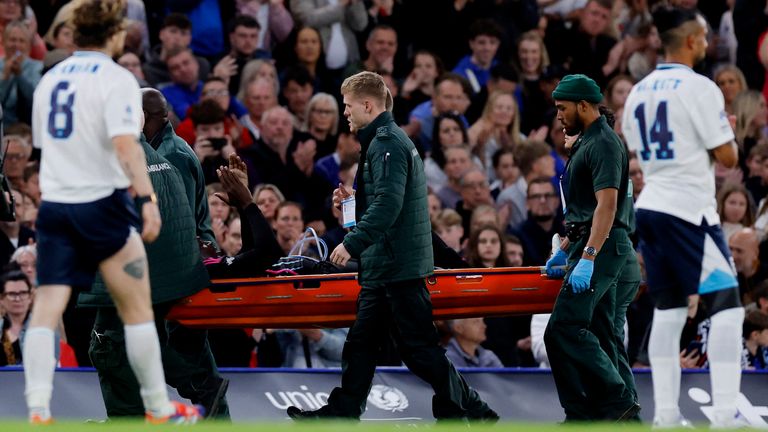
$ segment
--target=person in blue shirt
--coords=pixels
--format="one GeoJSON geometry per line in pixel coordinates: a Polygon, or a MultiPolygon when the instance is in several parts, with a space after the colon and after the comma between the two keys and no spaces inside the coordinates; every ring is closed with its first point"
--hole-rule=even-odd
{"type": "Polygon", "coordinates": [[[168,101],[177,117],[181,120],[185,119],[189,107],[199,101],[202,93],[203,83],[199,78],[199,65],[195,57],[190,49],[185,47],[179,47],[170,49],[166,58],[166,62],[172,82],[165,86],[160,88],[160,90],[168,101]]]}
{"type": "Polygon", "coordinates": [[[743,340],[742,363],[742,369],[763,370],[768,370],[768,314],[760,310],[753,310],[747,314],[743,324],[743,340]]]}
{"type": "Polygon", "coordinates": [[[174,0],[169,0],[167,3],[171,12],[178,12],[187,16],[192,24],[192,32],[191,47],[195,54],[208,58],[214,58],[218,56],[223,52],[225,47],[224,38],[224,27],[222,19],[222,11],[218,0],[200,0],[196,1],[174,0]]]}
{"type": "Polygon", "coordinates": [[[470,96],[473,89],[465,78],[458,74],[449,72],[441,75],[435,82],[435,88],[432,99],[416,106],[409,116],[409,123],[402,127],[409,137],[419,139],[416,143],[424,153],[429,153],[432,148],[432,141],[435,118],[444,113],[454,113],[460,116],[465,128],[470,128],[464,115],[470,104],[470,96]]]}
{"type": "Polygon", "coordinates": [[[360,158],[360,143],[354,133],[350,132],[345,122],[343,123],[337,139],[337,144],[335,152],[319,159],[315,164],[314,170],[320,176],[327,181],[329,185],[335,188],[342,182],[339,174],[343,167],[349,167],[358,162],[360,158]]]}
{"type": "Polygon", "coordinates": [[[471,53],[462,58],[452,71],[464,77],[470,82],[474,94],[479,93],[486,84],[490,77],[490,69],[498,63],[495,58],[503,35],[503,31],[499,25],[494,21],[490,19],[478,19],[470,26],[469,33],[469,45],[471,53]]]}

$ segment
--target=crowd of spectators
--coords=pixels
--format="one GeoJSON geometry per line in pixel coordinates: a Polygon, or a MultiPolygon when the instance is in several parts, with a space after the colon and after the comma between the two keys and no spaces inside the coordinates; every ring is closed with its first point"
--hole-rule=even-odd
{"type": "MultiPolygon", "coordinates": [[[[425,163],[433,230],[472,267],[543,265],[548,257],[552,234],[564,232],[558,179],[568,160],[564,133],[556,118],[551,92],[565,73],[586,73],[604,87],[604,103],[619,121],[629,89],[663,59],[650,11],[660,3],[699,10],[710,24],[708,56],[697,70],[713,79],[722,90],[728,114],[735,116],[741,163],[737,169],[717,168],[718,208],[734,259],[743,301],[749,310],[744,325],[744,366],[750,368],[766,368],[768,288],[768,145],[767,132],[768,8],[765,0],[460,0],[433,2],[418,0],[126,0],[126,50],[116,61],[132,73],[142,86],[158,88],[169,102],[176,133],[190,144],[202,166],[208,190],[212,226],[218,245],[228,255],[235,256],[242,246],[239,215],[215,195],[224,193],[215,171],[236,153],[245,163],[253,199],[273,228],[282,251],[288,253],[307,227],[313,227],[332,248],[344,238],[338,215],[329,203],[332,190],[340,183],[353,187],[360,147],[343,118],[339,87],[344,78],[364,69],[382,74],[394,98],[394,118],[416,143],[425,163]]],[[[38,152],[31,145],[30,121],[33,92],[42,75],[75,51],[69,19],[78,0],[0,0],[0,103],[3,109],[3,172],[12,186],[18,221],[0,223],[0,262],[15,266],[6,272],[0,289],[1,365],[20,363],[19,336],[34,297],[35,217],[40,202],[38,152]]],[[[449,356],[460,366],[535,366],[547,364],[540,331],[547,315],[452,321],[439,326],[444,332],[449,356]]],[[[343,330],[243,330],[236,339],[212,331],[211,343],[220,366],[270,366],[317,367],[339,366],[343,330]]],[[[645,349],[653,307],[643,289],[628,311],[628,351],[635,366],[648,365],[645,349]]],[[[687,367],[706,367],[706,328],[697,299],[691,298],[690,319],[681,347],[681,362],[687,367]]],[[[636,198],[643,188],[642,172],[635,158],[629,164],[636,198]]]]}

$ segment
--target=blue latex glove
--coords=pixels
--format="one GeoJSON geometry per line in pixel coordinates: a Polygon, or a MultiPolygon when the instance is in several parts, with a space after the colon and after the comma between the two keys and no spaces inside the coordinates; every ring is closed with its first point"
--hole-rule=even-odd
{"type": "Polygon", "coordinates": [[[594,261],[582,258],[580,259],[570,276],[569,281],[575,294],[584,292],[589,288],[591,279],[594,269],[594,261]]]}
{"type": "Polygon", "coordinates": [[[562,278],[565,273],[565,268],[554,268],[556,267],[563,266],[564,267],[567,263],[567,256],[566,252],[558,248],[554,255],[552,255],[546,263],[546,267],[545,268],[547,276],[551,278],[562,278]]]}

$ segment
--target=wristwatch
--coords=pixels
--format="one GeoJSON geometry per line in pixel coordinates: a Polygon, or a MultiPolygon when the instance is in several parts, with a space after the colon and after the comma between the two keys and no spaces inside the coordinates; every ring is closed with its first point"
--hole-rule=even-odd
{"type": "Polygon", "coordinates": [[[157,198],[154,192],[149,195],[141,196],[136,196],[134,200],[136,206],[140,208],[146,203],[148,202],[157,203],[157,198]]]}
{"type": "Polygon", "coordinates": [[[591,257],[596,257],[597,253],[596,247],[588,246],[583,249],[583,252],[587,255],[591,257]]]}

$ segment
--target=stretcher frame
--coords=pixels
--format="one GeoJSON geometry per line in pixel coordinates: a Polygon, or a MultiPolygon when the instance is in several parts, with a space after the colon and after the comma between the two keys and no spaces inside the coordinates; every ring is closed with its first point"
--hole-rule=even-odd
{"type": "MultiPolygon", "coordinates": [[[[214,279],[210,287],[182,300],[172,308],[168,318],[191,328],[300,328],[319,327],[324,328],[347,327],[354,322],[357,299],[360,289],[355,272],[339,274],[263,277],[239,279],[214,279]]],[[[429,291],[433,306],[433,318],[437,320],[476,317],[550,313],[563,280],[547,278],[542,267],[511,267],[507,268],[479,268],[436,270],[433,276],[426,278],[426,286],[429,291]]]]}

